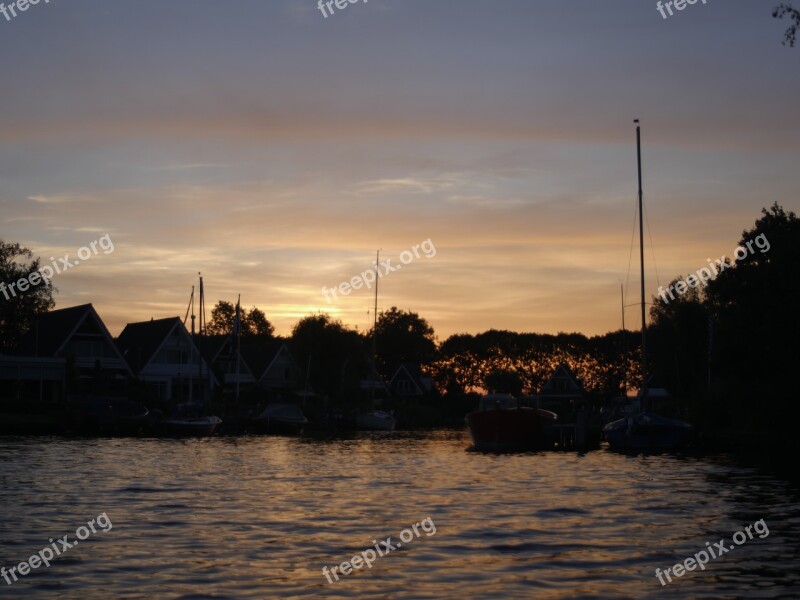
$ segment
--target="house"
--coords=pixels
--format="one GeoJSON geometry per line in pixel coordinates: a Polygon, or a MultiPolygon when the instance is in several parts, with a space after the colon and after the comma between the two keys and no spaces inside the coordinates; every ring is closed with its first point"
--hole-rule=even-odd
{"type": "Polygon", "coordinates": [[[540,407],[557,412],[566,410],[572,407],[584,397],[584,392],[582,383],[566,365],[560,364],[555,370],[549,380],[545,383],[540,391],[538,399],[540,407]]]}
{"type": "Polygon", "coordinates": [[[253,374],[245,360],[238,360],[238,357],[235,338],[230,335],[207,335],[201,337],[198,343],[202,354],[207,363],[211,365],[213,371],[224,388],[235,388],[238,379],[240,387],[245,388],[256,384],[257,379],[253,374]]]}
{"type": "Polygon", "coordinates": [[[434,389],[434,379],[423,375],[419,367],[415,365],[405,363],[400,365],[390,380],[388,387],[393,396],[402,399],[420,398],[430,395],[434,389]]]}
{"type": "Polygon", "coordinates": [[[247,364],[250,371],[255,377],[259,385],[269,391],[295,391],[302,390],[304,386],[304,373],[293,357],[284,341],[279,338],[267,341],[243,345],[241,349],[243,362],[247,364]]]}
{"type": "Polygon", "coordinates": [[[25,336],[15,354],[19,356],[66,359],[68,378],[72,377],[76,378],[84,391],[94,388],[105,388],[102,392],[128,382],[133,378],[133,373],[92,304],[85,304],[73,307],[51,311],[38,316],[31,329],[25,336]]]}
{"type": "Polygon", "coordinates": [[[168,318],[128,324],[117,339],[117,343],[131,368],[138,378],[149,385],[154,391],[159,400],[168,403],[205,402],[210,400],[217,380],[208,363],[202,355],[179,317],[168,318]]]}
{"type": "Polygon", "coordinates": [[[65,394],[66,370],[66,357],[35,357],[4,355],[0,355],[0,413],[10,403],[14,404],[21,403],[27,404],[32,401],[39,404],[62,404],[65,394]]]}
{"type": "Polygon", "coordinates": [[[236,339],[228,335],[206,336],[201,343],[201,348],[206,359],[218,375],[223,386],[229,389],[236,386],[237,382],[241,388],[258,385],[267,391],[295,391],[304,388],[304,374],[282,339],[273,339],[257,342],[246,340],[240,342],[240,348],[237,354],[236,339]]]}

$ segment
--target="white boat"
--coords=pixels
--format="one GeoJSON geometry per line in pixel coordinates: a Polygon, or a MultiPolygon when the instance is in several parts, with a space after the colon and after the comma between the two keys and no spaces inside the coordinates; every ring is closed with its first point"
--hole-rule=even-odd
{"type": "Polygon", "coordinates": [[[274,403],[267,406],[253,421],[257,428],[268,433],[301,434],[308,421],[308,420],[298,405],[290,403],[274,403]]]}
{"type": "Polygon", "coordinates": [[[219,417],[213,416],[195,417],[173,418],[165,419],[161,424],[162,428],[166,434],[178,436],[193,436],[204,437],[211,436],[222,421],[219,417]]]}
{"type": "Polygon", "coordinates": [[[392,413],[388,412],[375,410],[357,415],[356,420],[357,428],[361,430],[394,431],[396,424],[396,419],[392,413]]]}

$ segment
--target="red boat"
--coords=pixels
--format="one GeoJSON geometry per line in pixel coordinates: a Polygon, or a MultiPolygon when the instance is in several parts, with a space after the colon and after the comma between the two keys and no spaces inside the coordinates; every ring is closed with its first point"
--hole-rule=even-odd
{"type": "Polygon", "coordinates": [[[544,449],[553,447],[555,439],[551,427],[557,419],[557,414],[547,410],[520,406],[516,398],[507,394],[490,394],[481,399],[479,409],[467,415],[466,419],[475,449],[495,451],[502,450],[517,450],[544,449]]]}

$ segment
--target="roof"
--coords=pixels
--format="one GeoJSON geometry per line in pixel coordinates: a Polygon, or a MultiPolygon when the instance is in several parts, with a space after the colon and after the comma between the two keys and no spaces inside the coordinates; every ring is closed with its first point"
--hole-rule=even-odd
{"type": "Polygon", "coordinates": [[[543,386],[541,390],[541,394],[562,395],[569,393],[567,390],[558,391],[553,389],[553,382],[558,378],[562,378],[566,377],[576,387],[576,391],[582,393],[583,389],[582,381],[576,376],[568,366],[562,363],[554,370],[553,374],[543,386]]]}
{"type": "Polygon", "coordinates": [[[403,363],[398,368],[390,380],[389,385],[392,386],[397,378],[404,372],[405,372],[409,380],[411,380],[418,389],[421,394],[422,394],[429,390],[429,386],[426,385],[424,381],[424,377],[418,365],[415,365],[411,363],[403,363]]]}
{"type": "Polygon", "coordinates": [[[272,364],[278,354],[286,344],[283,339],[276,338],[271,340],[254,343],[241,344],[241,357],[254,377],[259,380],[272,364]]]}
{"type": "Polygon", "coordinates": [[[179,317],[168,318],[128,324],[117,339],[117,344],[134,372],[139,373],[150,361],[174,328],[182,323],[179,317]]]}
{"type": "Polygon", "coordinates": [[[31,329],[22,339],[18,348],[18,354],[41,356],[56,356],[88,316],[93,315],[110,341],[112,339],[91,303],[52,311],[38,315],[31,329]]]}

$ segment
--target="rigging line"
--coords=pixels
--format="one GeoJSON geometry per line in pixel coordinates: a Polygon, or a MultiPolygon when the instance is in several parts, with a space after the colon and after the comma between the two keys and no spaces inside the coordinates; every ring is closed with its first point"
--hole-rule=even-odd
{"type": "Polygon", "coordinates": [[[648,213],[645,206],[643,212],[647,224],[647,228],[650,241],[651,249],[651,254],[655,272],[657,280],[657,285],[661,286],[656,260],[652,236],[652,233],[649,222],[648,213]]]}
{"type": "Polygon", "coordinates": [[[634,243],[634,239],[636,227],[636,221],[638,213],[638,201],[634,203],[635,208],[633,220],[631,237],[629,259],[628,269],[627,274],[625,288],[625,300],[627,300],[629,288],[631,267],[634,243]]]}

